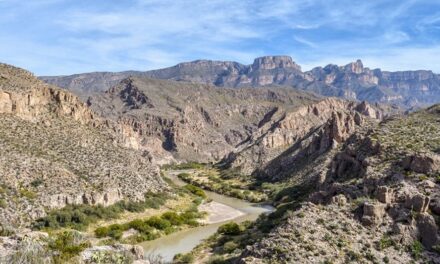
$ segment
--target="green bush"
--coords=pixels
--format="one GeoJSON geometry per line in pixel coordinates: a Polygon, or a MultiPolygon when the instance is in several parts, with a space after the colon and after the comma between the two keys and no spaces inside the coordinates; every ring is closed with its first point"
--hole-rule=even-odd
{"type": "Polygon", "coordinates": [[[184,188],[193,194],[198,196],[204,199],[208,198],[207,197],[206,193],[200,188],[191,184],[188,184],[184,186],[184,188]]]}
{"type": "Polygon", "coordinates": [[[108,232],[108,236],[109,236],[117,240],[118,240],[122,237],[123,233],[123,230],[121,229],[112,229],[108,232]]]}
{"type": "Polygon", "coordinates": [[[37,179],[33,181],[30,183],[31,186],[35,188],[41,185],[42,183],[43,185],[43,180],[41,179],[37,179]]]}
{"type": "Polygon", "coordinates": [[[236,249],[237,249],[239,245],[235,242],[233,241],[230,241],[226,242],[223,246],[223,251],[227,253],[231,253],[236,249]]]}
{"type": "Polygon", "coordinates": [[[26,188],[21,188],[19,191],[21,196],[25,197],[30,200],[32,200],[36,198],[37,196],[37,194],[31,190],[25,189],[26,188]]]}
{"type": "Polygon", "coordinates": [[[410,251],[414,259],[419,259],[421,256],[424,249],[424,248],[421,242],[417,240],[416,239],[410,247],[410,251]]]}
{"type": "Polygon", "coordinates": [[[161,218],[156,216],[152,216],[145,222],[150,226],[160,230],[164,230],[169,227],[171,226],[171,224],[168,220],[164,219],[161,218]]]}
{"type": "Polygon", "coordinates": [[[383,250],[394,245],[395,243],[388,235],[384,235],[380,240],[378,243],[378,248],[379,250],[383,250]]]}
{"type": "Polygon", "coordinates": [[[179,178],[183,180],[189,180],[191,179],[191,175],[188,173],[181,173],[177,175],[178,177],[179,178]]]}
{"type": "Polygon", "coordinates": [[[233,222],[231,222],[223,225],[218,228],[218,233],[226,235],[239,235],[241,232],[240,227],[237,223],[233,222]]]}
{"type": "Polygon", "coordinates": [[[55,263],[64,263],[68,260],[77,255],[85,249],[91,246],[89,242],[83,242],[78,232],[65,231],[57,235],[55,239],[49,243],[49,247],[51,250],[58,251],[59,255],[55,257],[55,263]]]}
{"type": "Polygon", "coordinates": [[[173,263],[180,264],[184,264],[193,263],[195,261],[195,257],[190,253],[184,254],[178,253],[180,254],[176,254],[173,259],[173,263]]]}
{"type": "Polygon", "coordinates": [[[172,226],[173,225],[177,225],[175,226],[182,225],[184,222],[181,216],[174,212],[167,212],[163,214],[162,214],[161,218],[166,220],[170,222],[172,226]]]}
{"type": "Polygon", "coordinates": [[[215,256],[211,256],[207,262],[209,264],[224,264],[229,263],[229,262],[225,260],[223,256],[213,255],[215,256]]]}
{"type": "Polygon", "coordinates": [[[95,233],[94,231],[96,237],[100,238],[108,236],[109,230],[109,228],[107,227],[97,227],[99,228],[95,229],[95,233]]]}

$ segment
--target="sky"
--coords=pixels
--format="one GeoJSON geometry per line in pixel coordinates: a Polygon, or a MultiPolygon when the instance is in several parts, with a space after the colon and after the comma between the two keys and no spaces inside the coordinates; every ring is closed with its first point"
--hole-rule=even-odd
{"type": "Polygon", "coordinates": [[[440,74],[440,0],[253,0],[106,0],[0,0],[0,61],[30,70],[37,75],[60,75],[98,71],[148,70],[172,66],[180,62],[202,59],[235,61],[250,65],[256,57],[267,55],[289,55],[305,70],[333,63],[341,66],[360,58],[367,67],[394,71],[428,69],[440,74]]]}

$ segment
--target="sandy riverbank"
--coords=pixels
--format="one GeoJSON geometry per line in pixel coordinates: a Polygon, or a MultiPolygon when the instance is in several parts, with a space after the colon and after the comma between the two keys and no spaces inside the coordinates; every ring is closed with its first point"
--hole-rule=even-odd
{"type": "Polygon", "coordinates": [[[203,219],[201,222],[205,224],[211,224],[223,222],[234,219],[240,216],[244,215],[244,213],[239,210],[227,205],[218,202],[212,201],[213,202],[206,203],[199,206],[199,211],[203,211],[208,213],[208,214],[207,218],[203,219]]]}

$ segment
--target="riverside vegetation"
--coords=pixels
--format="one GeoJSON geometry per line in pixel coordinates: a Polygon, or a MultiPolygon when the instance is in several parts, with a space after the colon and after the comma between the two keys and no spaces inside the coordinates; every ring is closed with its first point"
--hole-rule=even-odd
{"type": "Polygon", "coordinates": [[[178,177],[184,181],[210,191],[253,202],[261,202],[267,200],[268,198],[266,194],[259,190],[252,183],[250,177],[247,180],[241,177],[239,177],[228,171],[220,171],[215,168],[204,167],[196,169],[191,173],[185,172],[178,174],[178,177]]]}
{"type": "MultiPolygon", "coordinates": [[[[204,212],[199,212],[197,208],[206,198],[206,194],[196,186],[188,185],[181,188],[174,186],[177,197],[173,197],[169,194],[162,194],[146,193],[144,202],[134,202],[122,201],[110,206],[71,205],[57,210],[50,211],[47,216],[36,220],[33,228],[49,232],[49,236],[41,243],[39,253],[45,256],[44,259],[52,260],[56,263],[75,262],[78,254],[94,245],[117,245],[118,243],[135,244],[148,240],[153,240],[177,231],[200,225],[199,220],[205,216],[204,212]],[[125,212],[129,212],[140,215],[147,209],[153,209],[149,217],[136,218],[131,221],[106,225],[106,223],[120,218],[125,212]],[[178,202],[172,210],[167,210],[160,214],[156,214],[171,200],[184,200],[190,198],[190,203],[178,202]],[[100,225],[89,234],[88,227],[96,224],[100,225]],[[51,252],[58,252],[58,255],[50,257],[51,252]]],[[[130,254],[119,254],[108,252],[101,258],[120,259],[121,263],[130,263],[130,254]]],[[[25,252],[23,251],[11,257],[12,259],[29,258],[31,256],[24,256],[25,252]]],[[[104,252],[96,252],[90,258],[98,258],[104,252]]]]}

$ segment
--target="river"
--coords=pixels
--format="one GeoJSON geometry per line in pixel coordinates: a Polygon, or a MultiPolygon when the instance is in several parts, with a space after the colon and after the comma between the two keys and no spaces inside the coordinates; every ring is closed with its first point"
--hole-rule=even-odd
{"type": "MultiPolygon", "coordinates": [[[[205,191],[208,197],[212,199],[213,201],[227,205],[242,212],[243,214],[231,220],[192,228],[167,235],[151,241],[147,241],[140,244],[144,248],[146,255],[153,254],[162,256],[165,262],[171,262],[174,256],[179,253],[188,253],[196,246],[202,242],[202,240],[207,238],[216,232],[219,226],[227,222],[233,221],[238,223],[248,220],[256,220],[260,214],[269,212],[273,210],[272,206],[256,204],[208,191],[205,191]]],[[[181,180],[176,175],[184,171],[174,171],[166,174],[166,177],[170,178],[173,182],[179,186],[187,184],[181,180]]]]}

